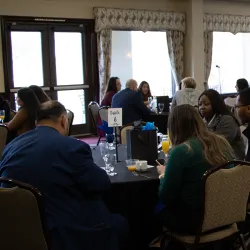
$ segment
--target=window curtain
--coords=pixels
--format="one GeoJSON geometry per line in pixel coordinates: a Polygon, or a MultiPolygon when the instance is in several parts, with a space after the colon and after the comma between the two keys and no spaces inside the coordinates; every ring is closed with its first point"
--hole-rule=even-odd
{"type": "Polygon", "coordinates": [[[204,31],[208,32],[219,31],[226,32],[230,32],[234,34],[236,34],[240,32],[245,33],[249,33],[250,31],[250,16],[237,15],[213,14],[205,14],[204,17],[203,21],[204,27],[204,31]]]}
{"type": "Polygon", "coordinates": [[[173,30],[169,30],[166,32],[168,48],[172,72],[173,77],[176,85],[179,86],[180,82],[183,78],[184,64],[183,53],[184,55],[184,35],[181,31],[173,30]]]}
{"type": "Polygon", "coordinates": [[[204,32],[204,82],[205,86],[208,86],[208,81],[211,69],[212,60],[212,56],[213,40],[213,32],[204,32]]]}
{"type": "Polygon", "coordinates": [[[96,7],[93,9],[95,18],[95,28],[98,38],[98,56],[99,70],[100,92],[100,100],[102,99],[110,76],[111,66],[112,30],[121,30],[150,31],[160,31],[167,32],[170,58],[176,84],[179,82],[182,77],[183,71],[183,40],[186,27],[186,18],[185,13],[141,10],[128,9],[102,8],[96,7]]]}
{"type": "Polygon", "coordinates": [[[105,29],[98,32],[97,36],[98,56],[99,75],[100,89],[100,102],[103,98],[107,87],[111,72],[111,57],[112,35],[112,31],[108,29],[105,29]]]}

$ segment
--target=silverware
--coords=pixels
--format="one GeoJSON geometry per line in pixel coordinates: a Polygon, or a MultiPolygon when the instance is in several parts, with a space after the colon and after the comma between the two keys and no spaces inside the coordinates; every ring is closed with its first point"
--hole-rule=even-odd
{"type": "Polygon", "coordinates": [[[147,178],[151,179],[149,178],[152,178],[143,174],[138,173],[134,171],[132,172],[134,176],[139,176],[147,178]]]}

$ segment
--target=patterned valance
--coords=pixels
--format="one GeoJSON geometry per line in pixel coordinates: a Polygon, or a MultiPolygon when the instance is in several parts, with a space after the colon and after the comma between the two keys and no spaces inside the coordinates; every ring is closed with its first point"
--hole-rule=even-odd
{"type": "Polygon", "coordinates": [[[212,14],[205,14],[204,17],[204,31],[211,32],[211,31],[215,31],[230,32],[234,34],[241,32],[241,33],[250,32],[250,16],[236,16],[232,15],[212,14]]]}
{"type": "Polygon", "coordinates": [[[156,11],[140,10],[126,9],[104,8],[94,8],[95,24],[95,31],[98,32],[105,29],[109,29],[113,30],[117,29],[145,31],[156,31],[177,30],[185,33],[185,13],[167,12],[156,11]]]}

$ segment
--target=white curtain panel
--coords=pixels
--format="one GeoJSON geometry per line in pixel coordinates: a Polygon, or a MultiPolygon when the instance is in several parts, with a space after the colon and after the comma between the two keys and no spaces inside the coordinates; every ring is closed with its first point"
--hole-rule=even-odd
{"type": "Polygon", "coordinates": [[[170,59],[171,67],[173,75],[174,80],[176,85],[179,86],[180,82],[183,77],[184,67],[184,35],[182,32],[174,30],[169,30],[166,32],[167,38],[168,50],[170,59]]]}
{"type": "Polygon", "coordinates": [[[208,81],[211,69],[212,62],[212,58],[213,40],[213,32],[204,32],[204,82],[207,86],[208,85],[208,81]]]}
{"type": "Polygon", "coordinates": [[[100,102],[103,98],[107,87],[111,72],[111,55],[112,49],[111,51],[112,37],[112,31],[110,30],[101,30],[97,35],[98,58],[99,73],[100,91],[100,102]]]}

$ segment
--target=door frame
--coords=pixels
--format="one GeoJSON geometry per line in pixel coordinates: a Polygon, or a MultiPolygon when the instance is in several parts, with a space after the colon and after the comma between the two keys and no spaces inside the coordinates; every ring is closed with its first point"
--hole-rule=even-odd
{"type": "MultiPolygon", "coordinates": [[[[85,93],[86,129],[81,129],[82,125],[74,125],[72,128],[72,134],[76,135],[94,132],[94,129],[88,114],[87,106],[90,101],[99,101],[99,77],[98,70],[97,47],[97,36],[94,29],[95,23],[93,19],[71,19],[57,18],[35,17],[5,16],[1,16],[2,41],[3,51],[3,56],[5,96],[10,102],[13,107],[14,107],[15,102],[13,93],[17,92],[19,88],[14,88],[12,65],[10,30],[31,31],[32,28],[35,31],[39,31],[38,27],[43,28],[47,26],[52,26],[56,27],[55,31],[59,30],[64,31],[71,26],[71,32],[76,27],[80,25],[84,25],[84,43],[83,52],[84,56],[83,60],[84,80],[84,84],[89,85],[88,89],[85,93]],[[12,27],[16,27],[13,30],[12,27]]],[[[55,83],[48,83],[48,78],[52,81],[57,80],[49,74],[54,74],[57,72],[51,70],[51,65],[49,65],[48,61],[53,63],[53,59],[47,59],[47,55],[44,55],[44,46],[54,46],[43,42],[43,60],[44,84],[43,89],[53,95],[53,91],[66,89],[70,90],[70,85],[60,86],[57,87],[55,83]]],[[[85,86],[76,86],[72,85],[72,90],[79,87],[84,90],[85,86]]],[[[47,38],[49,42],[52,40],[47,38]]],[[[47,34],[51,34],[48,31],[47,34]]],[[[51,52],[49,56],[52,56],[51,52]]]]}

